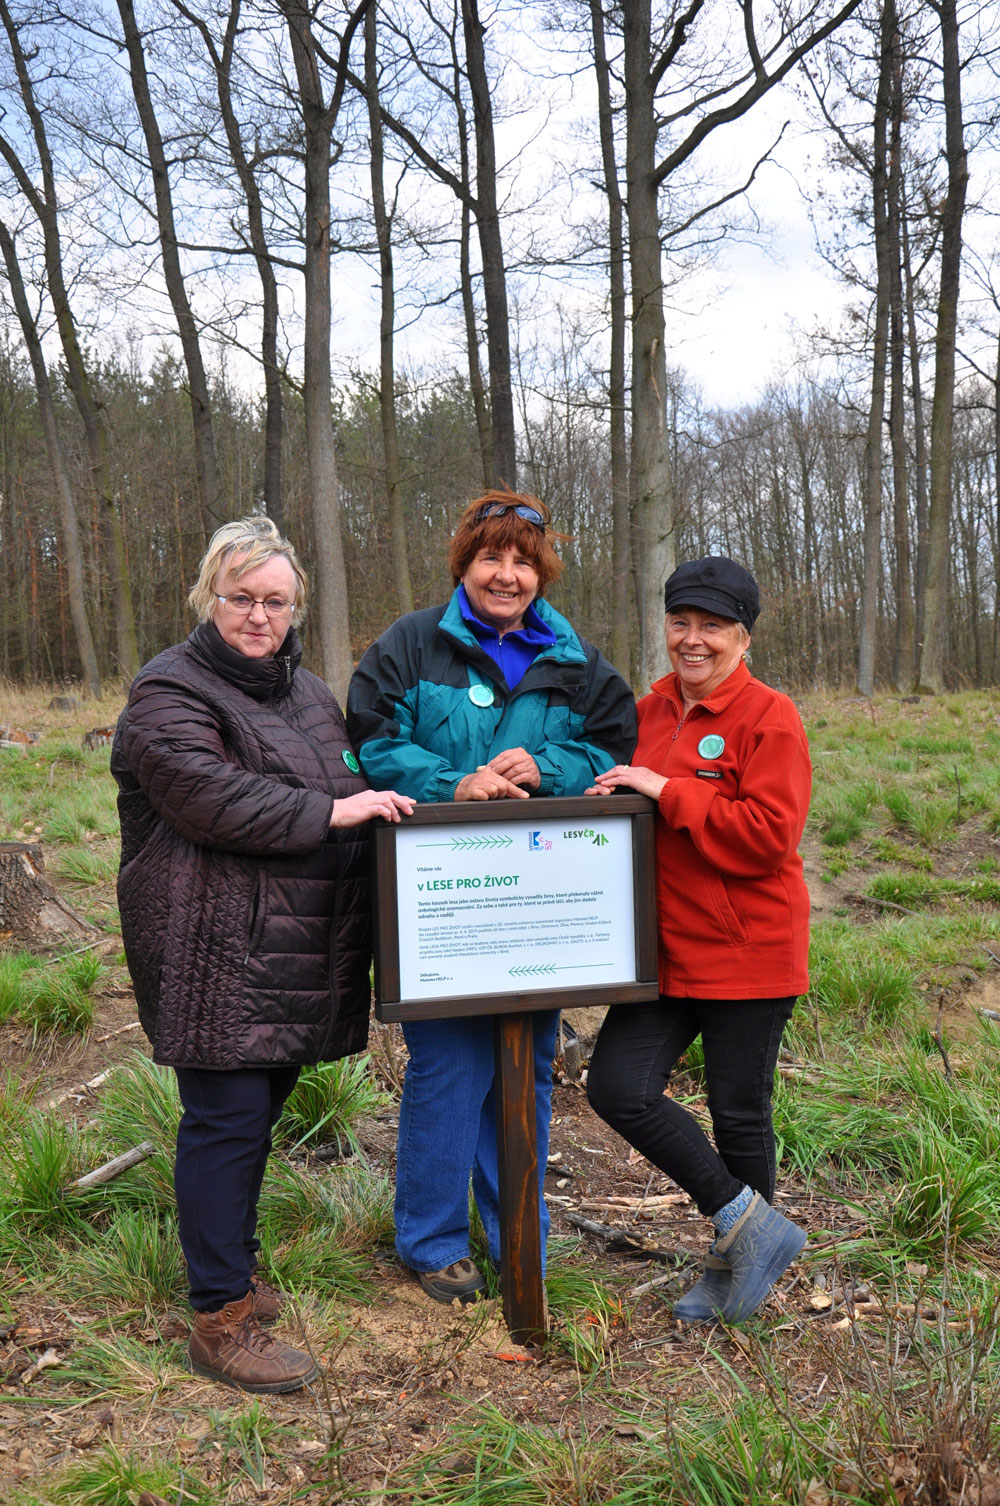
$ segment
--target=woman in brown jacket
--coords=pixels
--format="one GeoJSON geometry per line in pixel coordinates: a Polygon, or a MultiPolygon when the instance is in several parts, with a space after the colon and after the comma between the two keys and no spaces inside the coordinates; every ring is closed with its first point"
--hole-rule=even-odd
{"type": "Polygon", "coordinates": [[[175,1176],[180,1238],[187,1262],[194,1317],[188,1360],[197,1373],[256,1393],[293,1391],[316,1376],[313,1360],[260,1328],[280,1313],[282,1297],[256,1274],[256,1208],[274,1125],[304,1063],[334,1059],[364,1048],[368,1027],[370,935],[366,822],[377,815],[395,821],[413,809],[407,797],[368,789],[348,740],[340,708],[324,682],[299,667],[301,648],[294,625],[305,608],[306,581],[293,549],[266,517],[228,523],[213,536],[189,600],[200,620],[188,639],[150,660],[135,680],[111,750],[123,836],[118,891],[124,944],[142,1023],[157,1061],[174,1067],[184,1112],[178,1130],[175,1176]]]}

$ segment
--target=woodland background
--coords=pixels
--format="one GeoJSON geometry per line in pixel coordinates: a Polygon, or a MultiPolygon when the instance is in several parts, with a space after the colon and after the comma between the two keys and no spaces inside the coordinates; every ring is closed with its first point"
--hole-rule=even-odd
{"type": "Polygon", "coordinates": [[[451,0],[151,0],[0,0],[0,675],[13,682],[80,679],[93,695],[189,630],[184,600],[209,531],[225,519],[264,509],[293,537],[315,579],[306,655],[342,694],[354,659],[397,613],[444,597],[446,543],[464,500],[497,481],[538,493],[552,505],[568,567],[552,598],[641,688],[662,668],[662,580],[680,557],[731,553],[756,571],[766,608],[754,646],[755,670],[784,688],[891,685],[901,692],[996,684],[999,672],[1000,270],[995,257],[999,6],[944,0],[690,0],[681,4],[451,0]],[[760,149],[749,121],[780,90],[797,129],[813,132],[815,172],[798,186],[813,206],[818,244],[847,286],[846,315],[818,313],[781,378],[739,408],[710,408],[670,351],[677,316],[732,241],[765,234],[755,195],[763,170],[782,159],[781,129],[760,149]]]}

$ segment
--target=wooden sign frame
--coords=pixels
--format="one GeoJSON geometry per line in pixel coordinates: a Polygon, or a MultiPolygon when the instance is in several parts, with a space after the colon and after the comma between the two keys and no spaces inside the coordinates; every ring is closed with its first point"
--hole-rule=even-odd
{"type": "Polygon", "coordinates": [[[515,799],[480,802],[421,803],[402,823],[378,822],[375,831],[376,888],[375,921],[375,1010],[380,1021],[394,1021],[499,1014],[633,1002],[650,1002],[658,998],[654,833],[655,805],[649,798],[629,792],[605,796],[515,799]],[[605,984],[555,986],[549,981],[508,991],[435,998],[401,999],[396,839],[399,832],[418,824],[442,831],[475,824],[518,823],[526,827],[548,822],[599,825],[603,819],[629,817],[634,910],[635,979],[605,984]]]}

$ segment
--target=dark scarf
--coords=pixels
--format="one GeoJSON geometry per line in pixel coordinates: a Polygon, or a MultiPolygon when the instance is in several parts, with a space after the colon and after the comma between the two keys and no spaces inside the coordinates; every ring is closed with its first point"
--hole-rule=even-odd
{"type": "Polygon", "coordinates": [[[272,657],[260,659],[248,657],[225,642],[213,621],[197,624],[187,640],[194,657],[204,666],[250,697],[261,702],[284,697],[291,690],[295,672],[301,660],[302,647],[294,627],[290,627],[277,653],[272,657]]]}

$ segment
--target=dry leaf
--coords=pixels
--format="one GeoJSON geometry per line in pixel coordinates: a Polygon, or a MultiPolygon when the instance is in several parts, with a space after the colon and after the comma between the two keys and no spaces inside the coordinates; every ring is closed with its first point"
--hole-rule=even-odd
{"type": "Polygon", "coordinates": [[[826,1486],[820,1481],[816,1479],[810,1479],[803,1498],[802,1506],[828,1506],[831,1501],[831,1496],[826,1486]]]}
{"type": "Polygon", "coordinates": [[[84,1449],[93,1445],[99,1437],[113,1426],[114,1416],[112,1409],[106,1407],[91,1423],[72,1436],[70,1440],[72,1446],[78,1449],[84,1449]]]}
{"type": "Polygon", "coordinates": [[[810,1294],[808,1301],[809,1307],[815,1311],[823,1311],[829,1309],[833,1304],[833,1299],[829,1292],[814,1287],[810,1294]]]}

